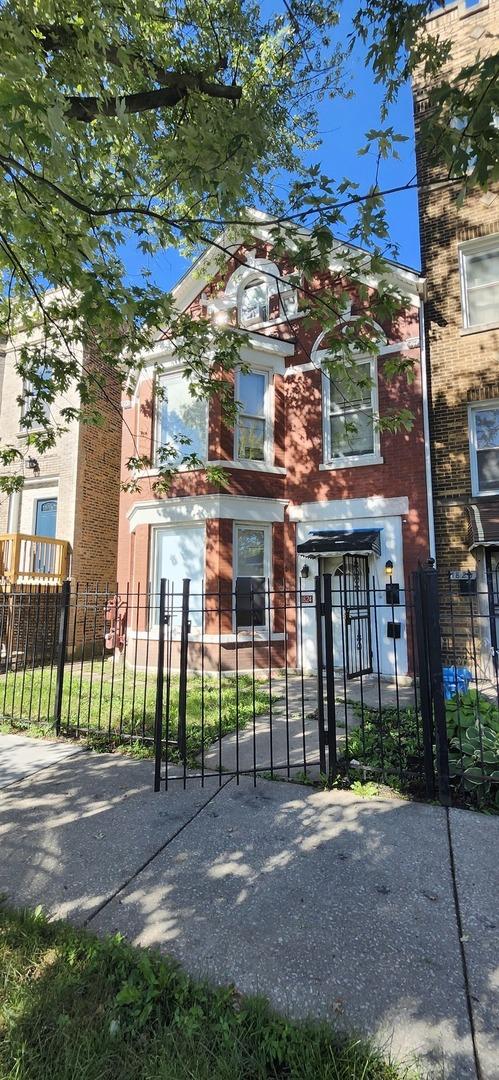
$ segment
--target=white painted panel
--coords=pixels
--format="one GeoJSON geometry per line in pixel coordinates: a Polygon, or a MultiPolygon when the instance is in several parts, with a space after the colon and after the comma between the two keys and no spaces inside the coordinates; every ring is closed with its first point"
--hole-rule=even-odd
{"type": "Polygon", "coordinates": [[[175,606],[179,606],[184,579],[190,579],[191,611],[191,622],[194,626],[201,622],[201,597],[203,586],[205,563],[205,526],[193,525],[177,525],[174,527],[154,529],[154,591],[159,592],[161,578],[167,578],[170,587],[176,595],[175,606]]]}

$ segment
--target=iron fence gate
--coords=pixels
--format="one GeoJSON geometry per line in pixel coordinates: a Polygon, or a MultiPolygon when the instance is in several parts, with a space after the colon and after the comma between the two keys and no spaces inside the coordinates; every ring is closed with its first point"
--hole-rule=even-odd
{"type": "Polygon", "coordinates": [[[260,579],[244,579],[236,589],[222,584],[215,593],[193,592],[190,582],[162,582],[159,589],[116,590],[106,587],[19,588],[0,592],[0,716],[4,729],[85,739],[92,748],[125,750],[154,757],[154,786],[159,791],[174,782],[223,782],[229,776],[265,776],[347,783],[355,779],[381,781],[419,795],[499,807],[499,681],[497,660],[495,592],[439,588],[433,566],[418,569],[408,591],[397,584],[363,580],[358,615],[368,620],[372,672],[359,663],[355,678],[349,665],[344,581],[323,573],[311,584],[301,579],[296,589],[272,588],[260,579]]]}

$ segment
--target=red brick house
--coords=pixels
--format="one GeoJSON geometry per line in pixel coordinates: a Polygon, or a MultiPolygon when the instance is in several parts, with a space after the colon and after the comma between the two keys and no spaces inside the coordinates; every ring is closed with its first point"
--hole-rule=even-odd
{"type": "MultiPolygon", "coordinates": [[[[346,582],[355,562],[357,589],[370,585],[385,603],[386,564],[394,566],[390,580],[399,585],[400,599],[395,611],[398,673],[408,670],[405,593],[410,573],[429,553],[424,426],[419,320],[422,281],[414,271],[392,264],[393,278],[410,298],[410,308],[390,326],[381,327],[378,358],[356,356],[360,376],[367,376],[353,395],[327,377],[321,365],[326,353],[320,327],[311,327],[298,306],[295,292],[281,283],[278,296],[274,277],[280,273],[256,229],[254,250],[237,249],[221,275],[218,253],[209,249],[174,289],[177,306],[199,319],[227,311],[241,340],[241,360],[251,371],[234,373],[234,394],[241,407],[234,431],[224,423],[218,401],[209,405],[193,401],[168,341],[156,341],[125,404],[126,427],[123,442],[123,481],[130,480],[125,462],[139,452],[154,460],[155,448],[181,429],[190,438],[192,448],[210,463],[222,463],[230,479],[228,488],[210,486],[202,470],[179,472],[167,497],[158,497],[151,488],[158,470],[149,469],[139,476],[140,492],[122,493],[118,563],[120,587],[158,590],[161,576],[181,587],[182,578],[190,578],[192,593],[224,596],[221,612],[191,613],[191,641],[201,637],[206,658],[217,655],[226,669],[266,665],[270,648],[274,665],[280,665],[286,647],[290,664],[301,662],[312,671],[317,663],[313,632],[313,585],[315,574],[330,573],[346,582]],[[300,625],[281,611],[261,611],[255,620],[245,616],[245,590],[253,581],[258,588],[302,590],[300,625]],[[403,406],[412,409],[415,419],[412,431],[388,434],[377,431],[375,415],[403,406]],[[415,359],[415,381],[409,384],[404,376],[389,384],[383,377],[384,360],[402,351],[415,359]],[[157,379],[164,385],[159,397],[154,391],[157,379]]],[[[364,668],[392,674],[394,663],[392,613],[384,608],[376,657],[372,645],[369,611],[364,622],[364,668]]],[[[145,663],[141,641],[154,639],[154,615],[143,614],[138,626],[129,626],[129,634],[137,639],[138,662],[145,663]]],[[[355,675],[356,660],[352,658],[348,675],[355,675]]]]}

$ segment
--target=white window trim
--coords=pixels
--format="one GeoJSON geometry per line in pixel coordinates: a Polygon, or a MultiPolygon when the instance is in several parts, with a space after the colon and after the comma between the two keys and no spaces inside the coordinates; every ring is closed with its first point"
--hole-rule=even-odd
{"type": "MultiPolygon", "coordinates": [[[[170,378],[180,375],[183,379],[183,374],[185,370],[185,364],[165,371],[159,371],[156,377],[154,385],[154,407],[153,430],[153,444],[151,457],[152,469],[144,471],[148,476],[160,471],[157,461],[157,455],[161,442],[160,436],[161,420],[161,411],[160,407],[163,402],[157,395],[157,386],[162,382],[167,382],[170,378]]],[[[209,425],[210,421],[209,408],[209,401],[206,399],[206,428],[205,443],[200,458],[204,465],[208,462],[209,446],[209,425]]],[[[191,448],[187,445],[178,447],[179,456],[190,453],[191,448]]],[[[180,471],[196,471],[185,465],[180,467],[180,471]]]]}
{"type": "Polygon", "coordinates": [[[499,481],[496,489],[480,490],[478,471],[478,462],[477,455],[480,451],[478,450],[476,433],[476,422],[475,418],[478,411],[483,411],[489,409],[499,409],[499,400],[483,400],[485,401],[476,402],[469,406],[468,411],[469,440],[470,448],[470,467],[472,495],[477,496],[487,496],[499,494],[499,481]]]}
{"type": "MultiPolygon", "coordinates": [[[[375,422],[373,429],[373,452],[365,455],[359,454],[344,455],[332,458],[331,453],[330,419],[331,396],[330,380],[323,370],[322,377],[323,462],[318,468],[323,471],[365,466],[384,463],[380,450],[380,432],[375,422]]],[[[374,421],[379,411],[379,402],[377,368],[377,357],[368,354],[363,356],[355,356],[355,365],[370,363],[370,377],[372,381],[371,394],[372,411],[374,421]]],[[[322,364],[327,358],[327,351],[317,352],[317,358],[322,364]]]]}
{"type": "Polygon", "coordinates": [[[469,255],[485,253],[496,250],[499,251],[499,234],[495,234],[470,240],[459,245],[459,261],[461,296],[463,329],[473,331],[493,326],[499,324],[499,313],[498,315],[497,324],[483,323],[471,323],[469,313],[468,290],[466,275],[466,257],[469,255]]]}
{"type": "MultiPolygon", "coordinates": [[[[236,621],[235,589],[237,580],[239,576],[238,556],[238,535],[241,530],[255,531],[257,529],[262,530],[264,534],[264,574],[266,591],[272,589],[272,529],[271,525],[256,521],[235,521],[233,527],[233,587],[234,599],[233,622],[233,631],[238,637],[252,631],[250,627],[237,627],[236,621]]],[[[255,641],[257,631],[261,632],[268,629],[267,622],[268,618],[267,601],[265,607],[265,621],[263,625],[255,628],[255,641]]]]}
{"type": "MultiPolygon", "coordinates": [[[[264,454],[263,461],[257,461],[239,456],[239,409],[234,427],[234,445],[233,458],[235,463],[243,463],[249,468],[255,465],[262,467],[272,466],[274,461],[274,382],[272,373],[267,367],[251,366],[251,370],[246,374],[259,374],[264,376],[265,380],[264,405],[264,421],[265,425],[264,442],[264,454]]],[[[236,402],[240,400],[239,386],[241,371],[237,368],[235,382],[235,396],[236,402]]],[[[250,416],[253,414],[241,413],[250,416]]],[[[254,417],[258,420],[263,417],[254,417]]]]}

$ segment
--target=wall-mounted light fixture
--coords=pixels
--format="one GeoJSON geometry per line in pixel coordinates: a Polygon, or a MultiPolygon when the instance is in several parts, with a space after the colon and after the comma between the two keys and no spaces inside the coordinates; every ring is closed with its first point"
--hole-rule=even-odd
{"type": "Polygon", "coordinates": [[[310,568],[307,563],[302,566],[301,573],[301,577],[305,579],[309,577],[310,572],[310,568]]]}
{"type": "Polygon", "coordinates": [[[385,571],[386,575],[391,576],[393,573],[394,565],[392,560],[387,560],[385,564],[385,571]]]}

